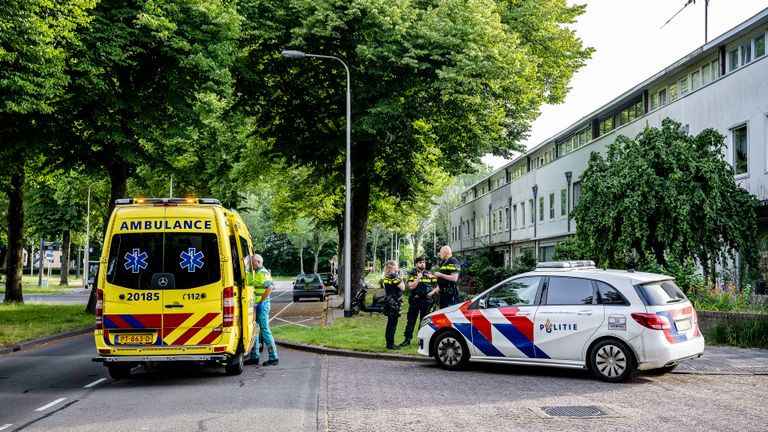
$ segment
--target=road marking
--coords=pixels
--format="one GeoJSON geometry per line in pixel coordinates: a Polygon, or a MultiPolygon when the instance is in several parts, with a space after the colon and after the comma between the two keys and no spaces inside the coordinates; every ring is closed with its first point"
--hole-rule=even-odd
{"type": "Polygon", "coordinates": [[[102,378],[100,379],[95,381],[87,385],[83,387],[85,388],[90,388],[102,382],[106,381],[106,378],[102,378]]]}
{"type": "Polygon", "coordinates": [[[270,318],[269,321],[270,322],[276,318],[277,316],[294,303],[295,302],[291,302],[270,318]]]}
{"type": "Polygon", "coordinates": [[[0,431],[1,431],[8,428],[14,424],[6,424],[1,426],[0,427],[0,431]]]}
{"type": "Polygon", "coordinates": [[[50,403],[35,410],[37,412],[43,411],[65,400],[67,398],[60,398],[50,403]]]}
{"type": "MultiPolygon", "coordinates": [[[[278,321],[285,322],[285,323],[299,326],[307,328],[310,328],[310,326],[302,324],[299,322],[295,322],[287,320],[281,318],[277,318],[278,321]]],[[[304,321],[306,321],[305,319],[304,321]]]]}

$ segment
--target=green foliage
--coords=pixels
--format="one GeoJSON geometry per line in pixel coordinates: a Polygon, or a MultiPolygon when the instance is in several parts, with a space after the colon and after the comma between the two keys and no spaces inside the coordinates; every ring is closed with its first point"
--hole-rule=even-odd
{"type": "Polygon", "coordinates": [[[593,259],[590,254],[590,251],[582,245],[578,237],[573,236],[556,244],[553,256],[553,260],[558,261],[581,260],[589,260],[593,259]]]}
{"type": "Polygon", "coordinates": [[[471,288],[476,288],[477,292],[487,289],[505,279],[518,274],[534,270],[536,265],[536,260],[532,256],[524,255],[515,260],[512,267],[506,267],[500,262],[501,258],[499,254],[495,254],[489,249],[484,249],[480,254],[473,258],[470,266],[462,271],[460,280],[464,281],[463,286],[471,285],[471,288]]]}
{"type": "Polygon", "coordinates": [[[594,152],[582,177],[580,201],[572,213],[577,225],[578,248],[602,266],[613,267],[637,267],[646,263],[655,263],[667,269],[669,262],[684,268],[686,260],[694,258],[703,264],[717,260],[722,263],[732,260],[735,252],[739,252],[742,262],[756,269],[757,253],[754,240],[756,236],[755,197],[734,183],[732,167],[721,157],[725,147],[724,137],[710,128],[694,136],[685,133],[678,122],[665,118],[660,129],[646,127],[634,140],[620,135],[610,146],[606,157],[594,152]]]}
{"type": "Polygon", "coordinates": [[[749,320],[729,323],[721,323],[716,325],[711,328],[707,336],[707,342],[713,344],[738,346],[744,348],[757,348],[768,349],[768,318],[758,318],[749,320]]]}
{"type": "Polygon", "coordinates": [[[751,294],[751,289],[749,286],[740,289],[733,283],[723,285],[717,284],[707,281],[701,276],[694,276],[690,289],[687,293],[689,299],[697,310],[709,310],[727,312],[757,312],[768,313],[768,305],[760,301],[751,294]]]}

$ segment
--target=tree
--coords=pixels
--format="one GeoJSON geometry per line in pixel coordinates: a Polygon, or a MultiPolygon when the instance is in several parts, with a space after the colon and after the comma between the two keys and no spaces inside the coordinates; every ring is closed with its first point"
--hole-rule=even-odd
{"type": "Polygon", "coordinates": [[[541,104],[561,102],[572,74],[582,66],[590,53],[566,26],[585,10],[582,6],[569,7],[564,0],[469,1],[461,0],[418,1],[404,0],[242,0],[239,10],[244,17],[244,55],[238,69],[238,88],[242,97],[240,108],[257,118],[259,135],[271,145],[265,156],[282,158],[287,164],[308,167],[317,179],[341,171],[344,145],[344,72],[336,62],[306,60],[301,63],[280,58],[280,52],[286,48],[339,56],[351,67],[353,103],[352,194],[352,263],[352,281],[360,280],[364,268],[367,225],[373,197],[395,198],[406,204],[429,192],[434,183],[429,176],[435,168],[451,174],[469,171],[480,156],[489,153],[505,156],[518,148],[541,104]]]}
{"type": "Polygon", "coordinates": [[[86,24],[89,18],[85,11],[94,5],[94,0],[51,0],[43,2],[34,0],[20,0],[11,2],[0,2],[0,88],[0,143],[0,159],[7,162],[0,177],[0,183],[8,196],[8,240],[10,257],[6,271],[5,303],[23,302],[21,279],[24,236],[24,211],[25,181],[30,162],[38,162],[43,154],[57,155],[57,148],[50,145],[56,142],[50,128],[57,123],[56,114],[61,102],[67,95],[68,76],[66,72],[66,64],[71,50],[77,43],[75,29],[86,24]]]}
{"type": "Polygon", "coordinates": [[[313,268],[314,273],[318,273],[319,263],[319,257],[324,246],[334,242],[336,239],[336,233],[330,230],[322,228],[316,225],[309,238],[308,245],[313,252],[314,261],[313,268]]]}
{"type": "MultiPolygon", "coordinates": [[[[93,11],[93,22],[79,36],[82,44],[71,67],[73,97],[69,102],[70,138],[77,153],[95,169],[109,176],[111,189],[108,215],[114,207],[114,199],[126,197],[127,179],[155,169],[151,176],[167,179],[167,174],[179,171],[183,190],[191,176],[186,173],[195,172],[204,180],[193,184],[198,187],[215,172],[225,178],[239,159],[245,143],[235,142],[242,135],[239,129],[223,134],[222,115],[233,101],[233,81],[230,70],[236,56],[241,19],[232,3],[227,1],[192,0],[177,2],[102,0],[93,11]]],[[[228,189],[224,201],[237,201],[237,194],[228,189]]]]}
{"type": "Polygon", "coordinates": [[[683,131],[680,124],[670,119],[664,119],[661,128],[646,127],[634,140],[621,135],[609,146],[606,157],[594,152],[582,177],[580,199],[572,214],[577,223],[577,245],[570,244],[568,249],[590,256],[602,265],[622,267],[629,265],[685,266],[687,258],[695,257],[705,268],[716,261],[726,265],[738,251],[742,262],[754,269],[757,263],[755,207],[757,199],[735,183],[733,169],[722,157],[725,148],[724,137],[712,128],[693,136],[683,131]]]}

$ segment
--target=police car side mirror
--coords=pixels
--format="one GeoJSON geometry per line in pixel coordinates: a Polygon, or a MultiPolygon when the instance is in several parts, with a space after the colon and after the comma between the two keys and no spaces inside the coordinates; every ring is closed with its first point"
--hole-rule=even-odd
{"type": "Polygon", "coordinates": [[[481,298],[478,302],[478,306],[483,309],[487,308],[487,302],[486,298],[481,298]]]}

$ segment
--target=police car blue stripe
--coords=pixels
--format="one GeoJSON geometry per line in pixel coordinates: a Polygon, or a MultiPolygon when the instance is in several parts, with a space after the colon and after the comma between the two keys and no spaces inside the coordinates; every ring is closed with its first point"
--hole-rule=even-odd
{"type": "Polygon", "coordinates": [[[502,353],[487,340],[477,329],[477,328],[468,323],[454,323],[453,325],[463,334],[466,339],[471,341],[485,356],[504,357],[504,354],[502,353]]]}
{"type": "Polygon", "coordinates": [[[546,354],[537,347],[516,327],[511,324],[494,324],[494,327],[500,332],[519,350],[529,358],[550,358],[546,354]]]}

